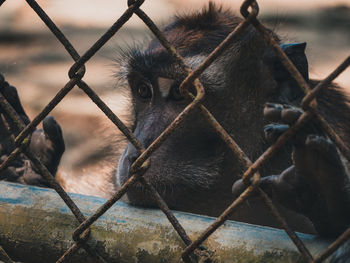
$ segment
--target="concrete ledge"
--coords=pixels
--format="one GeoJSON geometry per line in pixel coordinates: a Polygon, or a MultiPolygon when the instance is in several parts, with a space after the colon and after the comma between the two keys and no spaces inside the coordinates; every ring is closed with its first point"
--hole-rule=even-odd
{"type": "MultiPolygon", "coordinates": [[[[4,182],[0,182],[0,244],[14,260],[19,260],[27,262],[54,262],[73,244],[71,236],[74,229],[78,224],[70,211],[61,199],[53,190],[4,182]]],[[[93,225],[89,244],[93,247],[109,262],[138,262],[142,263],[173,262],[180,262],[181,254],[184,245],[161,210],[136,208],[121,202],[117,203],[93,225]]],[[[206,241],[205,245],[215,252],[216,262],[302,262],[301,258],[294,245],[283,231],[275,229],[236,222],[228,221],[206,241]]],[[[214,220],[213,218],[180,212],[174,213],[191,238],[195,238],[202,231],[214,220]]],[[[91,216],[95,210],[105,202],[105,199],[75,194],[69,194],[86,216],[91,216]]],[[[298,234],[314,255],[326,248],[329,242],[314,236],[305,234],[298,234]]],[[[81,248],[70,262],[94,262],[81,248]]]]}

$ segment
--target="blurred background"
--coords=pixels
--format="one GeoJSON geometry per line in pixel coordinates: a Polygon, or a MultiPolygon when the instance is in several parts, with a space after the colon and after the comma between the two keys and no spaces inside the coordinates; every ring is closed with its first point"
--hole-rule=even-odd
{"type": "MultiPolygon", "coordinates": [[[[6,0],[0,8],[0,71],[10,83],[17,87],[23,105],[32,119],[68,81],[67,73],[73,61],[63,47],[24,0],[6,0]]],[[[268,0],[259,0],[260,19],[272,28],[287,42],[307,42],[307,54],[309,61],[311,78],[322,79],[328,74],[350,54],[350,0],[296,0],[290,1],[268,0]]],[[[62,167],[67,171],[80,171],[86,164],[86,160],[98,162],[96,151],[103,151],[105,144],[109,142],[104,135],[106,130],[117,133],[117,128],[112,127],[100,111],[78,88],[74,88],[52,113],[63,128],[67,149],[62,161],[62,167]]],[[[126,1],[116,0],[56,0],[46,1],[40,0],[39,4],[68,38],[80,54],[84,53],[118,18],[127,8],[126,1]]],[[[113,62],[121,48],[137,43],[142,43],[148,40],[151,33],[135,15],[86,65],[87,71],[84,79],[118,115],[125,121],[128,110],[128,100],[117,89],[113,75],[118,71],[113,62]]],[[[142,8],[160,27],[166,24],[169,18],[175,14],[197,10],[208,2],[201,0],[146,0],[142,8]]],[[[350,91],[350,71],[349,68],[335,81],[350,91]]],[[[239,12],[241,0],[216,1],[239,12]]]]}

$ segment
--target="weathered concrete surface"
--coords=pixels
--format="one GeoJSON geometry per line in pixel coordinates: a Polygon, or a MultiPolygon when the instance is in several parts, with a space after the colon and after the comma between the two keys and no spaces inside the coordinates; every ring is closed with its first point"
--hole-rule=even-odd
{"type": "MultiPolygon", "coordinates": [[[[0,244],[13,259],[28,262],[55,262],[73,242],[71,236],[73,230],[78,224],[70,211],[61,199],[53,190],[8,183],[0,181],[0,244]]],[[[162,212],[155,209],[143,209],[130,206],[119,201],[93,225],[89,244],[93,247],[109,262],[140,262],[145,263],[170,262],[180,262],[180,256],[184,245],[162,212]]],[[[216,262],[302,262],[293,244],[283,231],[269,228],[228,221],[206,241],[205,245],[215,252],[216,262]]],[[[197,236],[215,219],[208,217],[179,212],[174,213],[192,239],[197,236]]],[[[70,195],[86,216],[91,216],[95,210],[105,202],[105,199],[74,194],[70,195]]],[[[313,254],[318,253],[327,246],[327,242],[311,235],[299,234],[313,254]]],[[[94,262],[82,249],[70,262],[94,262]]]]}

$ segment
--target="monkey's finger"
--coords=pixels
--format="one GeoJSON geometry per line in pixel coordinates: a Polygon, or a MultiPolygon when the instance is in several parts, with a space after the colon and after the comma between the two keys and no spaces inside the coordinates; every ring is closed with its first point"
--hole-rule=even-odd
{"type": "Polygon", "coordinates": [[[284,105],[273,103],[266,103],[264,109],[264,118],[269,121],[271,122],[275,122],[288,124],[292,124],[296,122],[296,121],[300,116],[303,112],[302,110],[296,107],[288,105],[284,105]]]}
{"type": "Polygon", "coordinates": [[[289,107],[286,105],[285,104],[281,114],[281,120],[285,123],[290,124],[294,124],[299,118],[302,115],[303,111],[299,108],[293,107],[289,107]]]}
{"type": "Polygon", "coordinates": [[[264,127],[264,134],[267,141],[272,144],[273,143],[277,140],[280,135],[286,131],[289,127],[289,125],[283,124],[269,124],[264,127]]]}
{"type": "MultiPolygon", "coordinates": [[[[29,119],[24,110],[21,104],[16,88],[12,86],[4,79],[3,75],[0,74],[0,91],[5,98],[14,109],[19,115],[25,124],[29,124],[29,119]]],[[[12,121],[8,121],[10,125],[12,125],[12,121]]],[[[0,109],[1,113],[4,113],[1,108],[0,106],[0,109]]],[[[9,119],[8,117],[7,120],[9,119]]]]}
{"type": "MultiPolygon", "coordinates": [[[[301,183],[300,178],[297,177],[295,173],[295,167],[291,166],[281,173],[282,174],[263,177],[262,176],[259,186],[269,197],[276,200],[285,207],[293,210],[299,213],[302,213],[306,211],[308,207],[308,203],[303,200],[303,194],[299,191],[301,183]]],[[[232,192],[235,198],[236,198],[247,188],[241,179],[235,182],[232,188],[232,192]]]]}
{"type": "Polygon", "coordinates": [[[304,201],[305,193],[299,189],[301,189],[302,181],[296,175],[294,166],[290,166],[280,174],[262,177],[259,186],[269,197],[277,201],[285,207],[289,209],[293,210],[299,213],[304,213],[309,207],[309,203],[304,201]]]}
{"type": "MultiPolygon", "coordinates": [[[[259,186],[262,190],[272,198],[274,193],[278,193],[280,191],[274,191],[278,185],[279,179],[278,181],[279,176],[277,175],[271,175],[273,176],[268,176],[261,178],[261,180],[259,186]]],[[[232,193],[234,197],[235,198],[239,197],[239,196],[247,187],[244,183],[242,179],[239,179],[233,184],[232,189],[232,193]]]]}
{"type": "Polygon", "coordinates": [[[285,207],[298,213],[304,214],[309,209],[310,205],[309,201],[307,198],[308,191],[304,189],[301,180],[295,174],[295,167],[291,166],[281,173],[282,174],[268,176],[261,178],[260,188],[271,198],[277,201],[285,207]]]}
{"type": "Polygon", "coordinates": [[[234,197],[234,198],[238,198],[241,193],[247,188],[245,184],[244,184],[242,179],[237,180],[233,185],[232,188],[232,193],[234,197]]]}
{"type": "Polygon", "coordinates": [[[281,119],[281,113],[283,108],[281,104],[270,103],[266,103],[264,107],[263,115],[266,120],[272,122],[279,122],[281,119]]]}
{"type": "MultiPolygon", "coordinates": [[[[246,189],[247,187],[243,181],[242,179],[238,179],[232,186],[232,192],[233,196],[235,199],[239,197],[246,189]]],[[[251,195],[250,197],[256,196],[257,193],[254,191],[251,195]]]]}

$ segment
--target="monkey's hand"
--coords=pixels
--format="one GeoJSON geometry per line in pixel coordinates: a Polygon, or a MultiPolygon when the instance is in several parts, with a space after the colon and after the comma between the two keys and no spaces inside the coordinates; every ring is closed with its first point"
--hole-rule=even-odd
{"type": "MultiPolygon", "coordinates": [[[[279,175],[266,176],[261,179],[261,188],[272,198],[276,200],[286,207],[308,217],[313,223],[316,229],[320,235],[328,237],[339,236],[350,224],[350,184],[346,169],[340,154],[334,144],[323,136],[321,131],[312,122],[308,122],[295,136],[292,141],[293,147],[292,159],[294,164],[279,175]]],[[[264,130],[267,140],[272,141],[278,138],[289,126],[295,122],[302,113],[302,110],[289,106],[284,106],[277,104],[266,104],[264,111],[264,116],[269,121],[283,123],[281,124],[271,124],[266,126],[264,130]]],[[[243,184],[241,179],[234,184],[233,189],[235,196],[242,190],[243,184]]]]}
{"type": "MultiPolygon", "coordinates": [[[[48,116],[43,120],[43,129],[36,129],[32,134],[29,149],[32,153],[34,153],[54,176],[65,148],[65,147],[61,129],[53,117],[48,116]]],[[[44,178],[40,175],[36,169],[22,153],[18,158],[11,162],[9,167],[2,171],[0,171],[0,179],[25,184],[41,186],[48,186],[48,184],[44,178]]],[[[19,134],[19,130],[0,105],[0,164],[4,161],[15,148],[14,138],[19,134]]],[[[18,114],[26,126],[29,122],[29,119],[22,106],[15,87],[11,86],[5,81],[4,77],[0,73],[0,92],[18,114]]]]}

